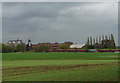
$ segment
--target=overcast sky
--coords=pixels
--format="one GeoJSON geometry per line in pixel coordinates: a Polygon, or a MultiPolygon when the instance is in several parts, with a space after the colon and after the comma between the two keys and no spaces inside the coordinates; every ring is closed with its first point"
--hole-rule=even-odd
{"type": "Polygon", "coordinates": [[[98,3],[88,2],[90,3],[84,2],[86,3],[80,2],[75,3],[71,2],[67,3],[69,2],[64,3],[60,2],[57,3],[53,2],[45,2],[47,3],[39,2],[35,2],[37,3],[31,2],[17,2],[19,3],[11,2],[4,2],[2,7],[3,12],[2,10],[3,15],[2,24],[3,41],[5,44],[9,40],[17,39],[17,38],[21,39],[26,43],[28,39],[31,39],[32,43],[47,42],[59,42],[70,41],[75,43],[84,44],[86,41],[88,36],[98,36],[103,34],[104,35],[108,35],[111,33],[113,34],[116,42],[117,44],[118,30],[118,10],[117,3],[98,3]]]}

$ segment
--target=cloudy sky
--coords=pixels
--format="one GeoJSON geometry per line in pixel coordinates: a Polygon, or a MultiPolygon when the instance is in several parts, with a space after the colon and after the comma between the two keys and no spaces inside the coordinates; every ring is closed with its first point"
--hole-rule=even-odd
{"type": "Polygon", "coordinates": [[[84,44],[86,41],[88,36],[98,36],[103,34],[103,35],[107,34],[108,36],[111,32],[114,35],[116,43],[117,43],[118,31],[118,10],[117,3],[104,3],[82,2],[72,3],[74,2],[69,3],[71,2],[46,2],[45,3],[41,2],[15,2],[4,2],[2,8],[2,12],[3,16],[2,23],[3,42],[5,43],[9,40],[14,39],[18,39],[16,38],[22,39],[25,43],[29,39],[33,40],[32,41],[32,43],[45,42],[59,42],[70,41],[76,43],[84,44]]]}

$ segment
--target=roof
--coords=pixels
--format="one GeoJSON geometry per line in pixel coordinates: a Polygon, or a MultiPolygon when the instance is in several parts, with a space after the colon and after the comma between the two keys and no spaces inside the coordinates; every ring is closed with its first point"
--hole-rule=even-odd
{"type": "Polygon", "coordinates": [[[73,44],[69,46],[71,47],[69,48],[81,48],[86,44],[73,44]]]}

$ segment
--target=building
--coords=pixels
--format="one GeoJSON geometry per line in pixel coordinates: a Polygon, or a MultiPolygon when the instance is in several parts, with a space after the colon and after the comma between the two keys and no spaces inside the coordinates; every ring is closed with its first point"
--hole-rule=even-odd
{"type": "Polygon", "coordinates": [[[69,46],[71,47],[69,48],[75,49],[79,49],[83,47],[84,46],[86,45],[84,44],[73,44],[69,46]]]}
{"type": "Polygon", "coordinates": [[[30,39],[28,39],[28,44],[26,44],[26,49],[27,51],[31,51],[32,49],[32,44],[30,39]]]}
{"type": "Polygon", "coordinates": [[[62,43],[54,42],[56,43],[51,43],[47,42],[49,43],[44,43],[32,44],[32,48],[33,48],[37,45],[46,45],[50,47],[50,49],[53,49],[51,50],[55,49],[59,49],[59,46],[63,45],[61,44],[65,44],[72,45],[74,43],[72,42],[66,42],[62,43]]]}
{"type": "Polygon", "coordinates": [[[17,45],[23,43],[22,40],[16,39],[18,40],[9,40],[7,44],[12,44],[17,45]]]}

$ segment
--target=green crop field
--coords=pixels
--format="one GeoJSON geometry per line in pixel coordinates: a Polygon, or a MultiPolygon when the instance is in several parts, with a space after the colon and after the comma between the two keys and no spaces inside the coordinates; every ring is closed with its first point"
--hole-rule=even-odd
{"type": "Polygon", "coordinates": [[[39,53],[31,52],[27,52],[25,53],[3,53],[2,56],[2,77],[3,81],[117,81],[118,79],[118,53],[110,53],[106,52],[102,53],[98,52],[57,52],[39,53]]]}

